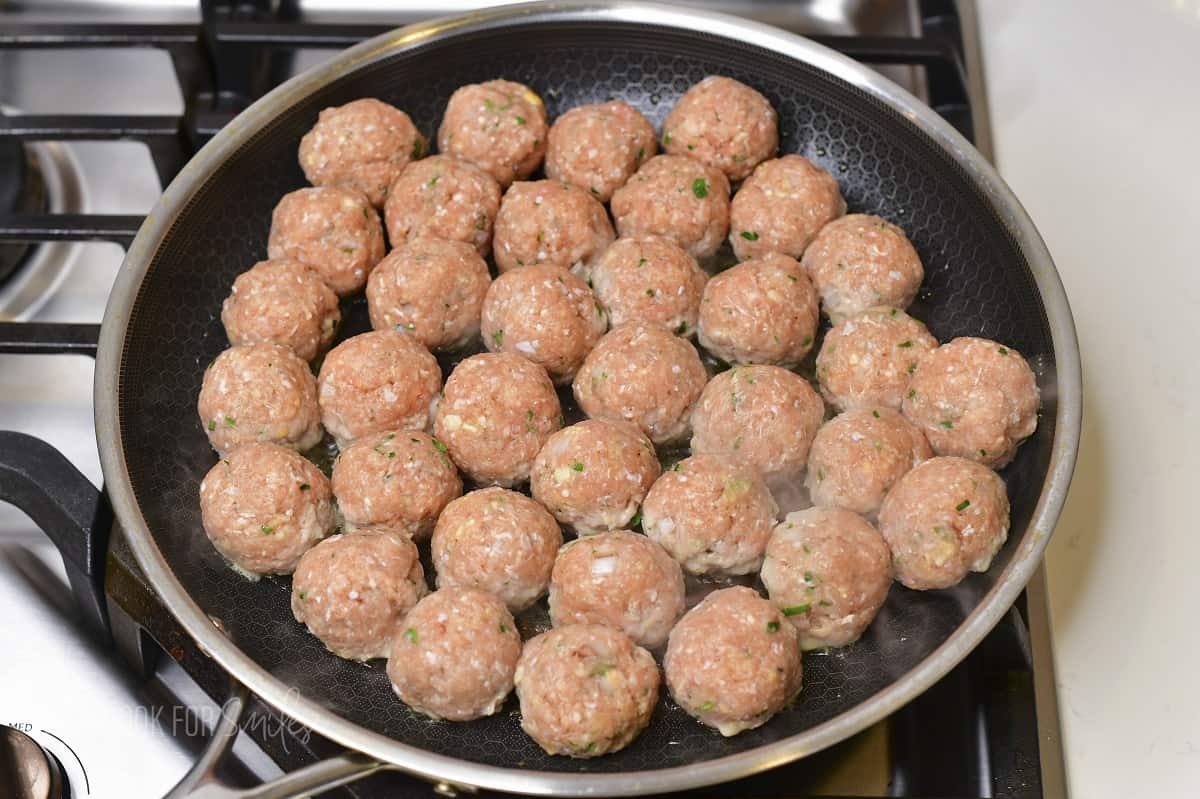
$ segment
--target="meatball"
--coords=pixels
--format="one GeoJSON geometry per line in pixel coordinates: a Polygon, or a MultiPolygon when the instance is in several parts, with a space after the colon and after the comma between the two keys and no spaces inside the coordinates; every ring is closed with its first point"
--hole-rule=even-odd
{"type": "Polygon", "coordinates": [[[372,326],[378,330],[396,330],[406,333],[431,350],[442,351],[462,348],[478,336],[483,299],[491,283],[487,264],[472,246],[464,242],[425,237],[402,243],[380,262],[369,278],[366,293],[372,326]]]}
{"type": "Polygon", "coordinates": [[[820,506],[838,506],[869,517],[876,514],[884,498],[895,483],[912,468],[933,455],[924,435],[897,411],[884,406],[874,407],[864,406],[844,413],[831,420],[818,430],[810,449],[806,482],[813,504],[820,506]]]}
{"type": "Polygon", "coordinates": [[[759,258],[739,264],[713,277],[704,291],[699,317],[699,340],[702,346],[721,359],[731,363],[760,363],[794,366],[800,363],[812,347],[819,320],[817,294],[799,262],[785,255],[772,253],[759,258]]]}
{"type": "Polygon", "coordinates": [[[302,556],[292,579],[291,608],[297,621],[303,623],[334,654],[347,659],[364,661],[388,655],[394,638],[405,615],[427,591],[416,545],[410,539],[379,530],[364,529],[327,538],[302,556]]]}
{"type": "Polygon", "coordinates": [[[639,238],[619,239],[607,249],[593,267],[590,278],[596,297],[614,327],[634,321],[661,325],[681,336],[692,335],[696,330],[701,300],[707,277],[694,258],[670,240],[655,235],[639,238]]]}
{"type": "Polygon", "coordinates": [[[802,663],[797,631],[773,604],[748,587],[735,586],[710,593],[703,601],[684,616],[672,631],[664,661],[665,678],[672,697],[687,713],[728,737],[762,725],[800,692],[802,680],[802,663]]]}
{"type": "Polygon", "coordinates": [[[779,138],[776,112],[768,100],[756,90],[734,79],[722,76],[709,76],[693,86],[681,97],[664,122],[664,150],[670,154],[694,158],[707,165],[721,170],[732,183],[746,178],[759,163],[776,155],[779,138]]]}
{"type": "Polygon", "coordinates": [[[656,134],[652,125],[644,116],[624,101],[614,100],[606,103],[577,106],[559,117],[549,129],[545,166],[548,178],[569,182],[589,192],[602,202],[608,202],[614,191],[624,184],[646,158],[655,155],[657,150],[656,134]]]}
{"type": "Polygon", "coordinates": [[[799,259],[822,227],[846,213],[846,204],[840,193],[836,179],[801,155],[786,155],[780,158],[762,163],[738,190],[730,208],[730,240],[737,258],[746,259],[776,252],[799,259]]]}
{"type": "Polygon", "coordinates": [[[489,350],[516,353],[545,368],[556,384],[568,383],[606,329],[606,321],[592,292],[581,278],[556,266],[542,264],[522,267],[500,275],[488,291],[483,304],[481,327],[485,344],[489,350]]]}
{"type": "Polygon", "coordinates": [[[342,449],[360,437],[378,433],[399,430],[427,430],[441,384],[441,373],[436,360],[423,345],[407,335],[393,330],[378,330],[349,338],[338,345],[326,356],[318,375],[318,391],[322,421],[342,449]]]}
{"type": "Polygon", "coordinates": [[[938,346],[938,342],[928,331],[924,324],[896,308],[881,306],[862,311],[839,322],[827,332],[816,360],[816,373],[823,396],[836,409],[842,411],[865,406],[884,406],[899,410],[911,376],[921,359],[938,346]]]}
{"type": "Polygon", "coordinates": [[[1035,376],[1028,364],[1017,351],[991,340],[963,336],[943,344],[919,362],[910,382],[903,404],[903,414],[921,429],[937,454],[970,458],[993,468],[1000,468],[1011,461],[1020,443],[1035,432],[1040,398],[1035,376]]]}
{"type": "Polygon", "coordinates": [[[308,266],[291,260],[272,261],[261,261],[236,278],[231,292],[222,305],[221,319],[230,343],[236,346],[268,342],[286,346],[308,362],[326,350],[331,343],[341,319],[337,297],[308,266]]]}
{"type": "Polygon", "coordinates": [[[920,590],[948,588],[962,580],[969,571],[984,572],[1007,538],[1009,526],[1009,503],[1004,482],[995,472],[972,460],[950,456],[933,458],[916,466],[897,482],[884,501],[879,514],[879,529],[890,549],[897,579],[910,588],[920,590]]]}
{"type": "Polygon", "coordinates": [[[368,527],[410,537],[416,540],[430,536],[439,515],[448,503],[462,494],[462,483],[441,442],[424,432],[401,430],[361,438],[341,452],[332,469],[332,487],[348,529],[368,527]]]}
{"type": "Polygon", "coordinates": [[[774,530],[768,543],[761,578],[772,600],[798,631],[801,648],[805,650],[844,646],[856,641],[870,624],[886,600],[892,581],[891,555],[881,535],[861,516],[842,508],[811,508],[790,514],[774,530]]]}
{"type": "Polygon", "coordinates": [[[410,163],[392,184],[383,209],[388,236],[394,247],[410,239],[426,235],[470,244],[484,257],[490,252],[492,227],[502,199],[500,186],[490,174],[472,164],[444,155],[436,155],[410,163]]]}
{"type": "Polygon", "coordinates": [[[329,482],[317,467],[293,450],[272,443],[254,442],[242,445],[212,467],[200,484],[200,505],[204,530],[216,549],[240,572],[254,580],[261,574],[286,574],[294,570],[302,554],[333,529],[335,523],[329,482]]]}
{"type": "Polygon", "coordinates": [[[526,609],[546,592],[557,552],[563,541],[562,532],[551,514],[538,503],[522,494],[498,487],[490,487],[471,492],[447,505],[438,520],[432,539],[432,560],[436,570],[438,587],[478,588],[499,597],[515,613],[526,609]]]}
{"type": "Polygon", "coordinates": [[[567,269],[575,268],[586,269],[614,240],[613,229],[603,205],[583,190],[569,183],[550,180],[514,183],[504,195],[496,220],[493,244],[494,257],[498,270],[502,272],[521,266],[539,264],[567,269]]]}
{"type": "Polygon", "coordinates": [[[376,212],[362,194],[336,187],[303,188],[286,194],[274,208],[268,242],[268,257],[273,260],[297,260],[309,266],[339,297],[351,294],[363,288],[369,273],[384,256],[385,248],[382,225],[376,212]]]}
{"type": "Polygon", "coordinates": [[[714,255],[728,231],[730,200],[729,181],[720,170],[683,156],[661,155],[647,160],[626,184],[613,194],[611,208],[620,236],[630,238],[657,235],[670,239],[698,259],[707,259],[714,255]]]}
{"type": "Polygon", "coordinates": [[[851,214],[835,220],[823,227],[805,251],[802,261],[817,288],[825,312],[835,324],[852,315],[871,307],[883,305],[905,310],[914,300],[924,276],[923,265],[916,251],[901,228],[873,215],[851,214]]]}
{"type": "Polygon", "coordinates": [[[521,637],[513,619],[503,602],[489,593],[469,588],[443,588],[421,599],[404,619],[401,632],[394,638],[387,666],[387,674],[398,697],[415,710],[436,719],[466,721],[494,714],[512,690],[517,663],[522,651],[521,637]]]}
{"type": "Polygon", "coordinates": [[[550,510],[559,521],[573,528],[579,536],[626,527],[636,515],[647,492],[662,471],[652,443],[634,426],[626,422],[592,418],[565,428],[552,435],[535,459],[531,474],[532,496],[550,510]]]}
{"type": "Polygon", "coordinates": [[[590,417],[631,421],[656,444],[673,443],[688,437],[691,410],[704,387],[707,374],[696,350],[690,343],[658,325],[632,322],[616,328],[605,335],[585,360],[573,383],[574,395],[581,409],[590,417]]]}
{"type": "Polygon", "coordinates": [[[514,353],[482,353],[468,358],[459,363],[448,379],[434,419],[435,433],[448,447],[449,453],[458,467],[478,483],[512,486],[528,479],[534,459],[551,434],[563,426],[562,409],[550,378],[542,367],[514,353]]]}
{"type": "Polygon", "coordinates": [[[772,482],[799,476],[805,469],[812,441],[824,418],[824,403],[804,378],[783,368],[766,365],[738,367],[716,375],[704,389],[692,417],[694,432],[691,443],[692,452],[710,454],[723,458],[739,458],[760,471],[772,482]]]}
{"type": "Polygon", "coordinates": [[[474,164],[486,171],[504,187],[533,173],[541,163],[546,150],[547,122],[544,106],[540,97],[525,85],[507,80],[493,80],[482,83],[463,86],[456,90],[449,100],[438,134],[438,147],[440,152],[474,164]]]}
{"type": "Polygon", "coordinates": [[[277,344],[262,343],[231,347],[217,356],[205,371],[198,401],[198,412],[212,446],[222,455],[242,444],[253,441],[269,441],[302,451],[315,446],[323,435],[316,383],[307,364],[288,348],[277,344]]]}
{"type": "Polygon", "coordinates": [[[520,704],[522,729],[550,754],[589,758],[617,751],[628,745],[648,724],[657,700],[660,676],[653,656],[619,630],[601,625],[583,624],[557,627],[528,641],[516,668],[515,685],[520,704]]]}
{"type": "Polygon", "coordinates": [[[655,482],[644,501],[642,524],[647,536],[659,544],[691,574],[740,575],[756,571],[761,565],[765,547],[778,514],[778,507],[762,477],[752,468],[737,460],[698,454],[680,461],[655,482]]]}

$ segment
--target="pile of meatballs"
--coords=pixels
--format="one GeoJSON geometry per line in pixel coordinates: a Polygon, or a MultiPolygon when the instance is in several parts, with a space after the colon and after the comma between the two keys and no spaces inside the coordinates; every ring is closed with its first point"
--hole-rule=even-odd
{"type": "Polygon", "coordinates": [[[902,229],[882,218],[847,212],[835,178],[800,155],[778,155],[777,113],[757,90],[726,77],[708,77],[685,93],[664,121],[660,143],[649,120],[621,100],[572,108],[549,126],[542,100],[527,86],[502,80],[461,87],[449,99],[433,154],[406,113],[372,98],[324,110],[299,147],[299,162],[312,186],[288,193],[274,209],[266,259],[237,277],[220,315],[231,344],[206,370],[197,409],[219,459],[199,486],[204,529],[218,551],[244,575],[291,574],[293,615],[340,658],[383,659],[398,698],[420,713],[459,722],[495,713],[515,686],[524,730],[549,753],[589,758],[622,749],[648,725],[663,676],[680,708],[726,736],[761,725],[800,693],[803,651],[851,645],[872,621],[895,580],[915,590],[946,588],[987,567],[1008,536],[1009,505],[1000,469],[1036,427],[1039,398],[1034,372],[1013,348],[977,337],[940,342],[906,312],[923,279],[923,263],[902,229]],[[339,299],[365,289],[373,330],[338,342],[339,299]],[[523,642],[514,617],[547,596],[552,629],[523,642]],[[329,477],[303,455],[329,434],[340,451],[329,477]],[[817,343],[822,312],[831,321],[815,359],[815,388],[797,371],[817,343]],[[586,420],[566,426],[558,387],[568,387],[586,420]],[[687,610],[685,576],[711,585],[706,598],[687,610]],[[809,498],[781,519],[780,496],[800,486],[809,498]],[[471,352],[444,378],[433,353],[471,352]],[[716,272],[713,257],[726,239],[740,263],[716,272]],[[418,547],[428,546],[438,589],[430,593],[418,547]]]}

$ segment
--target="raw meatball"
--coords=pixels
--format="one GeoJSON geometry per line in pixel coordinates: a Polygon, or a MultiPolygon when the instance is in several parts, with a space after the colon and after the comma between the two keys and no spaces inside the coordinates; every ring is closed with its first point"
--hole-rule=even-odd
{"type": "Polygon", "coordinates": [[[486,171],[504,187],[533,173],[541,163],[546,150],[547,122],[544,106],[540,97],[525,85],[507,80],[493,80],[487,82],[459,87],[450,98],[438,133],[438,147],[441,152],[474,164],[486,171]]]}
{"type": "Polygon", "coordinates": [[[702,346],[724,361],[732,363],[763,363],[791,366],[799,364],[812,347],[819,320],[819,310],[816,292],[799,262],[785,255],[773,253],[737,265],[713,277],[705,289],[699,313],[699,340],[702,346]]]}
{"type": "Polygon", "coordinates": [[[563,426],[562,410],[553,385],[544,368],[514,353],[482,353],[468,358],[459,363],[448,379],[435,416],[435,434],[446,444],[455,463],[476,482],[510,486],[527,480],[535,457],[551,434],[563,426]]]}
{"type": "Polygon", "coordinates": [[[694,432],[691,443],[692,452],[710,454],[723,458],[740,458],[761,472],[771,481],[796,477],[804,471],[812,441],[824,418],[824,403],[804,378],[783,368],[766,365],[738,367],[716,375],[704,389],[692,417],[694,432]]]}
{"type": "Polygon", "coordinates": [[[604,206],[585,191],[569,183],[550,180],[514,183],[504,195],[496,220],[493,244],[495,262],[499,271],[503,272],[521,266],[540,264],[568,269],[575,268],[586,269],[614,241],[614,233],[604,206]]]}
{"type": "Polygon", "coordinates": [[[250,441],[269,441],[302,451],[315,446],[323,437],[316,383],[307,364],[288,348],[277,344],[263,343],[231,347],[218,355],[205,371],[198,402],[198,412],[212,446],[222,455],[250,441]]]}
{"type": "Polygon", "coordinates": [[[844,508],[812,508],[790,514],[775,529],[768,544],[761,577],[771,599],[798,630],[802,650],[844,646],[856,641],[870,624],[885,601],[893,579],[890,551],[880,534],[860,516],[844,508]]]}
{"type": "Polygon", "coordinates": [[[391,330],[377,330],[349,338],[338,345],[326,357],[319,372],[318,387],[322,421],[342,449],[360,437],[378,433],[399,430],[427,430],[441,384],[441,373],[436,360],[422,344],[405,334],[391,330]]]}
{"type": "Polygon", "coordinates": [[[606,329],[606,321],[592,291],[582,279],[554,265],[530,265],[501,274],[488,290],[482,309],[482,331],[485,344],[490,351],[514,352],[545,368],[556,384],[568,383],[606,329]]]}
{"type": "Polygon", "coordinates": [[[389,239],[395,247],[409,239],[427,235],[470,244],[484,257],[490,252],[492,227],[501,202],[501,187],[490,174],[472,164],[444,155],[436,155],[410,163],[391,186],[383,209],[389,239]]]}
{"type": "Polygon", "coordinates": [[[699,259],[706,259],[714,255],[728,231],[730,200],[729,181],[720,170],[683,156],[661,155],[647,160],[626,184],[613,194],[611,208],[620,236],[630,238],[657,235],[670,239],[699,259]]]}
{"type": "Polygon", "coordinates": [[[330,537],[309,550],[300,560],[292,580],[291,604],[294,617],[320,639],[331,652],[343,658],[363,661],[388,655],[394,638],[405,615],[427,591],[416,545],[410,539],[382,531],[365,529],[330,537]]]}
{"type": "Polygon", "coordinates": [[[800,693],[802,678],[802,664],[797,632],[775,606],[749,587],[737,586],[713,592],[684,616],[672,631],[664,661],[665,678],[673,699],[689,714],[727,737],[760,726],[800,693]]]}
{"type": "Polygon", "coordinates": [[[830,174],[798,155],[786,155],[780,158],[762,163],[738,190],[730,208],[730,241],[738,259],[747,259],[775,251],[798,259],[823,227],[846,212],[846,205],[836,181],[830,174]]]}
{"type": "Polygon", "coordinates": [[[439,515],[448,503],[462,494],[462,483],[442,443],[426,433],[417,431],[394,431],[362,438],[342,451],[332,467],[332,487],[348,529],[370,527],[419,540],[430,535],[439,515]]]}
{"type": "Polygon", "coordinates": [[[883,305],[905,310],[914,300],[924,276],[923,265],[916,251],[901,228],[873,215],[851,214],[835,220],[823,227],[805,251],[802,261],[817,289],[826,314],[836,323],[867,308],[883,305]]]}
{"type": "Polygon", "coordinates": [[[942,345],[920,361],[913,375],[903,405],[903,414],[922,430],[936,454],[969,458],[998,469],[1011,461],[1020,443],[1035,432],[1040,398],[1035,376],[1028,364],[1017,351],[991,340],[962,336],[942,345]]]}
{"type": "Polygon", "coordinates": [[[464,346],[478,336],[483,299],[491,283],[487,264],[471,245],[464,242],[425,237],[402,243],[380,262],[369,278],[366,293],[372,326],[378,330],[397,330],[408,334],[432,351],[454,350],[464,346]]]}
{"type": "Polygon", "coordinates": [[[924,435],[897,411],[883,406],[873,407],[864,406],[844,413],[831,420],[818,430],[810,449],[806,482],[813,504],[820,506],[838,506],[869,517],[876,514],[884,498],[895,483],[912,468],[933,455],[924,435]]]}
{"type": "Polygon", "coordinates": [[[496,486],[471,492],[447,505],[438,520],[432,539],[432,558],[439,588],[456,586],[481,589],[497,596],[515,613],[527,608],[546,592],[557,551],[562,544],[563,536],[558,524],[545,508],[525,495],[496,486]]]}
{"type": "Polygon", "coordinates": [[[585,759],[624,749],[648,724],[659,693],[659,672],[653,657],[619,630],[601,625],[581,624],[555,628],[527,642],[517,666],[515,681],[520,704],[522,729],[548,753],[585,759]]]}
{"type": "Polygon", "coordinates": [[[647,536],[661,545],[691,574],[740,575],[756,571],[761,564],[765,547],[778,514],[778,507],[765,483],[758,473],[740,461],[698,454],[681,461],[663,474],[650,490],[643,505],[643,528],[647,536]]]}
{"type": "Polygon", "coordinates": [[[662,471],[652,443],[634,426],[626,422],[592,418],[565,428],[551,436],[535,460],[531,474],[531,490],[534,498],[551,511],[559,521],[573,528],[578,535],[586,535],[627,526],[637,513],[647,492],[662,471]]]}
{"type": "Polygon", "coordinates": [[[736,80],[721,76],[709,76],[693,86],[681,97],[664,122],[664,150],[670,154],[690,157],[721,170],[732,183],[747,177],[758,164],[776,154],[779,140],[776,112],[767,99],[756,90],[736,80]]]}
{"type": "Polygon", "coordinates": [[[619,99],[605,103],[577,106],[559,117],[549,130],[545,167],[547,177],[568,182],[588,191],[602,202],[608,202],[614,191],[624,184],[646,158],[656,155],[657,145],[654,128],[646,118],[631,106],[619,99]]]}
{"type": "Polygon", "coordinates": [[[656,236],[619,239],[608,248],[592,268],[590,280],[597,298],[614,327],[633,321],[638,321],[661,325],[681,336],[692,335],[696,330],[701,298],[708,277],[694,258],[670,240],[656,236]]]}
{"type": "Polygon", "coordinates": [[[271,443],[252,442],[242,445],[212,467],[200,484],[200,505],[204,530],[214,546],[237,570],[254,579],[261,574],[286,574],[294,570],[301,555],[333,529],[335,523],[329,482],[317,467],[293,450],[271,443]]]}
{"type": "Polygon", "coordinates": [[[423,598],[405,617],[402,630],[395,638],[387,665],[387,674],[398,697],[415,710],[436,719],[465,721],[495,714],[512,689],[516,667],[522,650],[521,637],[513,619],[503,602],[490,594],[469,588],[443,588],[423,598]]]}
{"type": "Polygon", "coordinates": [[[258,263],[235,279],[231,293],[222,304],[221,319],[230,343],[234,345],[254,344],[265,342],[280,344],[293,350],[302,359],[309,361],[326,350],[332,341],[341,319],[337,297],[309,267],[294,260],[268,261],[258,263]]]}
{"type": "Polygon", "coordinates": [[[335,187],[304,188],[286,194],[274,208],[268,242],[268,257],[273,260],[297,260],[309,266],[339,297],[351,294],[363,288],[369,273],[385,254],[383,229],[377,213],[370,205],[365,196],[351,190],[335,187]]]}
{"type": "Polygon", "coordinates": [[[910,588],[919,590],[948,588],[962,580],[969,571],[984,572],[1006,540],[1009,526],[1009,503],[1004,482],[995,472],[974,461],[956,457],[935,457],[914,467],[896,484],[885,499],[879,515],[879,529],[891,550],[897,579],[910,588]]]}
{"type": "Polygon", "coordinates": [[[816,360],[816,373],[824,398],[837,410],[880,405],[899,410],[911,376],[921,358],[938,347],[938,342],[928,331],[924,324],[895,308],[880,306],[863,311],[840,322],[827,332],[816,360]]]}
{"type": "Polygon", "coordinates": [[[573,383],[574,395],[581,409],[590,417],[631,421],[656,444],[672,443],[688,437],[690,412],[703,389],[707,374],[696,350],[690,343],[660,326],[638,322],[631,322],[616,328],[604,336],[585,360],[573,383]]]}

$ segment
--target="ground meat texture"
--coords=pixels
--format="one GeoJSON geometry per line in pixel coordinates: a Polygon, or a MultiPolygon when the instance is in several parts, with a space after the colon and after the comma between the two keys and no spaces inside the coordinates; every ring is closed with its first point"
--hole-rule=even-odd
{"type": "Polygon", "coordinates": [[[694,432],[691,443],[692,452],[716,455],[721,458],[739,458],[760,471],[770,480],[792,478],[804,473],[811,443],[824,418],[824,403],[804,378],[783,368],[766,365],[735,367],[714,377],[704,389],[692,417],[694,432]]]}
{"type": "Polygon", "coordinates": [[[540,97],[524,84],[503,80],[493,80],[487,82],[459,87],[450,98],[438,133],[438,145],[440,152],[474,164],[486,171],[504,187],[531,175],[541,163],[546,150],[547,122],[544,106],[540,97]]]}
{"type": "Polygon", "coordinates": [[[437,574],[437,583],[440,588],[453,587],[474,588],[489,592],[503,600],[512,612],[517,613],[529,607],[546,592],[557,552],[563,541],[562,532],[552,515],[539,503],[522,494],[500,487],[490,487],[471,492],[447,505],[438,520],[432,539],[432,558],[437,574]]]}
{"type": "Polygon", "coordinates": [[[786,155],[780,158],[762,163],[742,185],[733,200],[730,212],[730,241],[738,259],[747,259],[775,252],[799,259],[818,232],[827,224],[845,213],[846,205],[836,181],[830,174],[799,155],[786,155]]]}
{"type": "Polygon", "coordinates": [[[501,274],[490,288],[483,303],[481,330],[488,350],[516,353],[545,368],[556,384],[568,383],[606,329],[606,321],[593,293],[581,278],[557,266],[531,265],[501,274]]]}
{"type": "Polygon", "coordinates": [[[884,305],[904,310],[914,300],[924,276],[923,265],[915,249],[901,228],[873,215],[851,214],[835,220],[823,227],[805,251],[802,261],[817,288],[825,312],[835,324],[848,317],[868,308],[884,305]]]}
{"type": "Polygon", "coordinates": [[[341,319],[337,297],[308,266],[295,261],[268,261],[258,263],[235,279],[232,290],[222,305],[221,319],[230,343],[240,345],[268,342],[288,347],[304,360],[310,361],[329,347],[341,319]]]}
{"type": "Polygon", "coordinates": [[[589,417],[622,420],[633,423],[656,444],[667,444],[687,438],[690,428],[689,421],[692,408],[703,389],[707,374],[695,348],[686,340],[657,325],[633,322],[616,328],[605,335],[585,360],[573,383],[574,395],[580,407],[589,417]]]}
{"type": "Polygon", "coordinates": [[[484,257],[491,251],[492,227],[501,202],[501,187],[490,174],[472,164],[444,155],[435,155],[409,164],[391,186],[384,208],[384,215],[389,239],[395,247],[411,238],[427,236],[469,243],[484,257]]]}
{"type": "Polygon", "coordinates": [[[797,631],[773,604],[748,587],[738,586],[714,591],[684,616],[672,631],[664,661],[665,678],[673,699],[689,714],[728,737],[762,725],[800,692],[802,680],[802,663],[797,631]]]}
{"type": "Polygon", "coordinates": [[[816,360],[816,372],[822,395],[835,409],[843,411],[858,407],[884,406],[899,409],[918,362],[938,346],[938,342],[928,331],[924,324],[896,308],[881,306],[862,311],[834,325],[826,334],[816,360]]]}
{"type": "Polygon", "coordinates": [[[297,260],[307,265],[317,273],[326,284],[340,296],[351,294],[363,288],[369,273],[385,254],[383,229],[377,213],[362,194],[338,187],[303,188],[286,194],[274,208],[268,242],[268,257],[273,260],[297,260]]]}
{"type": "Polygon", "coordinates": [[[732,183],[748,177],[757,164],[776,155],[779,140],[777,116],[769,101],[755,89],[728,77],[709,76],[690,88],[679,100],[664,122],[664,149],[671,154],[691,157],[722,171],[732,183]]]}
{"type": "Polygon", "coordinates": [[[861,516],[842,508],[811,508],[790,514],[775,529],[768,544],[761,577],[771,599],[798,630],[801,648],[805,650],[844,646],[856,641],[870,624],[885,601],[893,579],[890,551],[880,534],[861,516]]]}
{"type": "Polygon", "coordinates": [[[633,238],[656,235],[670,239],[698,259],[707,259],[714,255],[728,231],[730,200],[729,181],[720,170],[683,156],[661,155],[647,160],[626,184],[612,195],[611,208],[620,237],[633,238]]]}
{"type": "Polygon", "coordinates": [[[504,195],[496,220],[493,244],[494,257],[498,270],[502,272],[522,266],[541,264],[568,269],[588,269],[592,263],[614,240],[613,229],[603,205],[585,191],[569,183],[551,180],[514,183],[504,195]]]}
{"type": "Polygon", "coordinates": [[[369,278],[366,292],[372,326],[378,330],[396,330],[410,335],[430,350],[442,351],[462,348],[478,336],[483,299],[491,283],[487,264],[472,246],[463,242],[426,237],[402,243],[380,262],[369,278]]]}
{"type": "Polygon", "coordinates": [[[590,279],[594,292],[613,327],[634,321],[659,324],[678,335],[689,336],[696,330],[701,298],[708,277],[694,258],[670,240],[656,236],[619,239],[608,248],[592,268],[590,279]]]}
{"type": "Polygon", "coordinates": [[[933,455],[924,435],[897,411],[883,406],[873,407],[865,406],[840,414],[819,429],[810,448],[806,482],[813,504],[845,508],[868,517],[874,517],[884,498],[895,483],[912,468],[933,455]]]}
{"type": "Polygon", "coordinates": [[[435,435],[448,446],[450,455],[461,470],[478,483],[512,486],[528,479],[534,459],[551,434],[563,426],[562,411],[554,386],[544,368],[514,353],[479,353],[460,362],[448,379],[435,418],[435,435]]]}
{"type": "Polygon", "coordinates": [[[308,628],[331,652],[346,659],[363,661],[386,656],[406,614],[427,591],[416,545],[408,538],[377,530],[365,529],[329,537],[308,551],[301,559],[292,579],[291,605],[294,617],[308,628]]]}
{"type": "Polygon", "coordinates": [[[561,626],[527,641],[517,666],[515,685],[520,704],[522,729],[548,753],[587,759],[623,749],[647,726],[657,700],[660,678],[653,656],[616,628],[591,624],[561,626]]]}
{"type": "Polygon", "coordinates": [[[993,468],[1000,468],[1011,461],[1019,444],[1036,430],[1040,397],[1035,376],[1028,364],[1016,350],[988,339],[964,337],[943,344],[919,362],[910,382],[903,404],[903,414],[921,429],[937,454],[970,458],[993,468]]]}
{"type": "Polygon", "coordinates": [[[423,345],[408,335],[392,330],[377,330],[349,338],[330,351],[323,362],[318,378],[318,391],[322,420],[342,449],[360,437],[397,430],[427,430],[441,384],[441,373],[436,360],[423,345]]]}
{"type": "Polygon", "coordinates": [[[737,265],[713,277],[705,289],[699,313],[699,342],[710,352],[728,363],[761,363],[794,366],[800,363],[812,347],[819,320],[819,310],[816,292],[800,264],[789,256],[773,253],[737,265]]]}
{"type": "Polygon", "coordinates": [[[607,103],[577,106],[558,118],[549,130],[545,169],[547,177],[571,183],[589,192],[602,202],[608,202],[614,191],[624,184],[644,160],[655,155],[657,150],[656,134],[650,122],[631,106],[619,99],[607,103]]]}
{"type": "Polygon", "coordinates": [[[659,478],[648,493],[643,506],[642,526],[647,536],[658,543],[680,563],[687,572],[697,575],[741,575],[756,571],[761,566],[764,549],[778,514],[778,507],[762,477],[752,468],[735,459],[723,459],[707,455],[694,455],[679,462],[659,478]]]}
{"type": "Polygon", "coordinates": [[[995,472],[972,460],[950,456],[932,458],[910,470],[893,488],[885,499],[879,515],[879,529],[890,549],[897,579],[910,588],[920,590],[948,588],[960,582],[970,571],[985,572],[1007,538],[1009,526],[1009,503],[1004,482],[995,472]]]}
{"type": "Polygon", "coordinates": [[[201,422],[214,449],[223,454],[246,442],[259,441],[273,442],[301,451],[314,447],[323,436],[316,382],[307,364],[288,348],[277,344],[262,343],[232,347],[219,354],[205,371],[197,406],[201,422]]]}
{"type": "Polygon", "coordinates": [[[387,674],[398,697],[415,710],[436,719],[466,721],[494,714],[512,690],[517,663],[522,651],[522,640],[512,617],[502,601],[488,593],[470,588],[443,588],[425,597],[408,613],[392,646],[387,666],[387,674]]]}
{"type": "Polygon", "coordinates": [[[329,481],[313,464],[293,450],[275,444],[252,442],[238,447],[209,471],[200,484],[200,505],[204,530],[216,549],[240,572],[254,580],[261,574],[285,574],[293,571],[301,555],[334,528],[334,515],[329,481]]]}

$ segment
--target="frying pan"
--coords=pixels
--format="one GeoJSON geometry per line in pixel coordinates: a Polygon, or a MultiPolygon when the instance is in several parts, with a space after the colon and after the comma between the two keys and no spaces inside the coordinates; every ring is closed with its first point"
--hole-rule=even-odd
{"type": "MultiPolygon", "coordinates": [[[[620,1],[582,4],[531,4],[404,28],[361,44],[276,89],[230,123],[179,173],[136,237],[111,295],[101,333],[94,397],[106,487],[136,557],[156,591],[190,634],[237,680],[279,711],[360,755],[316,766],[286,790],[330,784],[372,767],[397,768],[451,784],[547,795],[628,795],[684,789],[729,780],[794,760],[836,743],[899,708],[943,676],[973,648],[1012,604],[1040,561],[1068,488],[1079,436],[1081,383],[1077,344],[1066,298],[1048,251],[1018,201],[980,154],[921,102],[866,68],[803,38],[720,14],[620,1]],[[1012,534],[990,570],[946,591],[919,593],[897,586],[870,631],[853,647],[805,657],[805,687],[798,701],[761,728],[727,739],[692,721],[664,695],[647,732],[618,754],[586,761],[549,757],[521,732],[514,699],[496,716],[465,724],[436,723],[415,714],[393,697],[383,670],[335,659],[290,616],[287,579],[243,580],[225,565],[201,532],[197,484],[215,460],[194,411],[204,366],[227,345],[218,312],[235,276],[264,255],[271,210],[280,196],[305,184],[295,158],[298,142],[322,108],[373,95],[405,109],[429,136],[455,87],[500,76],[528,83],[544,97],[551,120],[572,106],[622,97],[658,125],[683,91],[714,72],[742,80],[764,93],[778,110],[782,152],[799,152],[833,173],[853,211],[879,214],[905,227],[926,265],[926,283],[914,312],[940,340],[977,334],[1011,344],[1028,357],[1038,375],[1044,402],[1038,429],[1004,473],[1012,502],[1012,534]]],[[[367,328],[361,298],[345,307],[350,333],[367,328]]]]}

